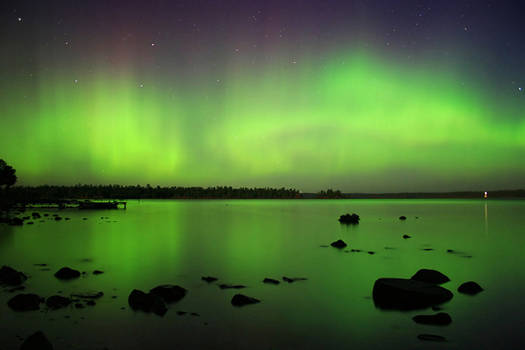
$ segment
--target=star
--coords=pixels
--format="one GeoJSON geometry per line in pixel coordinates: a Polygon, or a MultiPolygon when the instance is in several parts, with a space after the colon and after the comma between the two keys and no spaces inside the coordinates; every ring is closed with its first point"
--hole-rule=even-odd
{"type": "Polygon", "coordinates": [[[157,45],[155,43],[151,43],[152,48],[153,47],[157,45]]]}
{"type": "Polygon", "coordinates": [[[145,85],[141,83],[139,86],[141,88],[145,87],[143,86],[145,85]]]}
{"type": "Polygon", "coordinates": [[[524,90],[522,89],[524,88],[520,87],[517,89],[521,92],[524,90]]]}
{"type": "Polygon", "coordinates": [[[74,82],[75,84],[78,83],[78,79],[75,79],[74,82]]]}
{"type": "Polygon", "coordinates": [[[21,22],[23,20],[21,19],[23,18],[19,17],[17,18],[18,22],[21,22]]]}

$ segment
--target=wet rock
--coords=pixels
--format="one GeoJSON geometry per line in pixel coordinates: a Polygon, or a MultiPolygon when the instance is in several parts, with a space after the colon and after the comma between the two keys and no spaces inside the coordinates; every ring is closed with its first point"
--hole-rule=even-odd
{"type": "Polygon", "coordinates": [[[276,285],[280,283],[280,281],[270,278],[264,278],[263,283],[269,284],[273,284],[276,285]]]}
{"type": "Polygon", "coordinates": [[[331,243],[331,246],[339,249],[345,248],[348,245],[342,240],[340,239],[331,243]]]}
{"type": "Polygon", "coordinates": [[[38,331],[27,338],[22,344],[20,348],[20,350],[53,350],[53,346],[52,345],[45,335],[40,331],[38,331]]]}
{"type": "Polygon", "coordinates": [[[411,279],[393,278],[381,278],[376,280],[373,289],[373,299],[376,306],[382,309],[410,310],[426,308],[445,302],[451,299],[453,295],[449,290],[431,283],[423,282],[411,279]]]}
{"type": "Polygon", "coordinates": [[[8,305],[12,310],[17,311],[31,311],[40,309],[40,304],[44,299],[35,294],[18,294],[12,298],[8,301],[8,305]]]}
{"type": "Polygon", "coordinates": [[[128,298],[128,302],[131,308],[136,311],[139,310],[149,313],[152,312],[160,316],[164,316],[167,311],[167,309],[163,299],[161,297],[149,293],[147,294],[142,291],[135,289],[130,294],[128,298]]]}
{"type": "Polygon", "coordinates": [[[419,339],[425,341],[444,342],[446,341],[446,338],[442,336],[430,334],[421,334],[417,336],[418,338],[419,339]]]}
{"type": "Polygon", "coordinates": [[[405,234],[401,237],[403,237],[403,239],[407,239],[411,238],[411,236],[407,234],[405,234]]]}
{"type": "Polygon", "coordinates": [[[246,296],[242,294],[238,294],[234,295],[230,303],[234,306],[240,307],[251,304],[255,304],[260,302],[261,301],[255,298],[246,296]]]}
{"type": "Polygon", "coordinates": [[[46,299],[46,303],[47,307],[54,310],[62,308],[69,306],[72,302],[72,300],[68,298],[57,295],[52,295],[54,296],[49,297],[46,299]]]}
{"type": "Polygon", "coordinates": [[[27,279],[26,275],[8,266],[2,266],[2,268],[0,268],[0,285],[16,286],[21,284],[27,279]]]}
{"type": "Polygon", "coordinates": [[[162,298],[166,303],[172,303],[177,302],[183,298],[186,295],[187,291],[186,289],[177,285],[162,285],[154,288],[150,290],[150,294],[155,295],[162,298]]]}
{"type": "Polygon", "coordinates": [[[350,214],[346,213],[348,214],[341,215],[339,219],[339,222],[345,224],[358,224],[360,219],[359,215],[358,215],[354,213],[350,214]]]}
{"type": "Polygon", "coordinates": [[[100,298],[105,294],[101,291],[97,291],[99,292],[90,292],[76,293],[72,294],[72,298],[73,297],[84,299],[96,299],[100,298]]]}
{"type": "Polygon", "coordinates": [[[403,221],[407,219],[406,216],[401,216],[400,215],[399,220],[401,220],[403,221]]]}
{"type": "Polygon", "coordinates": [[[243,285],[238,285],[224,284],[220,284],[219,287],[221,289],[242,289],[247,287],[243,285]]]}
{"type": "Polygon", "coordinates": [[[103,271],[99,270],[95,270],[91,273],[93,273],[93,275],[99,275],[104,273],[103,271]]]}
{"type": "Polygon", "coordinates": [[[413,321],[420,324],[433,325],[439,325],[441,326],[448,325],[453,321],[448,313],[441,312],[433,315],[418,315],[413,317],[413,321]]]}
{"type": "Polygon", "coordinates": [[[290,283],[292,283],[296,281],[302,281],[307,280],[307,278],[299,277],[292,278],[284,276],[282,277],[283,281],[290,283]]]}
{"type": "Polygon", "coordinates": [[[77,270],[72,269],[68,267],[64,267],[55,273],[55,277],[59,279],[66,280],[68,280],[80,277],[80,272],[77,270]]]}
{"type": "Polygon", "coordinates": [[[205,276],[201,277],[201,281],[202,280],[206,282],[210,283],[214,282],[218,280],[218,278],[210,276],[205,276]]]}
{"type": "Polygon", "coordinates": [[[451,281],[450,280],[447,276],[436,270],[428,269],[421,269],[415,273],[411,278],[413,280],[430,283],[437,284],[442,284],[446,282],[451,281]]]}
{"type": "Polygon", "coordinates": [[[459,286],[458,291],[459,292],[465,294],[471,295],[475,295],[482,291],[483,291],[483,289],[480,285],[473,281],[469,281],[464,283],[459,286]]]}

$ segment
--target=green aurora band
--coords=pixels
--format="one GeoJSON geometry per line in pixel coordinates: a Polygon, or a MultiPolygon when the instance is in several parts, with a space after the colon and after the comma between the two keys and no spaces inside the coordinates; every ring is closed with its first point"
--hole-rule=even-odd
{"type": "Polygon", "coordinates": [[[487,89],[476,88],[476,79],[468,79],[444,67],[403,66],[383,59],[369,51],[358,50],[338,54],[324,60],[305,60],[296,64],[278,63],[255,69],[248,64],[235,64],[222,81],[206,82],[206,77],[196,77],[193,83],[167,77],[141,82],[139,73],[128,67],[117,69],[100,65],[91,73],[86,72],[76,76],[67,69],[42,70],[38,80],[9,89],[0,98],[0,108],[4,138],[0,139],[1,156],[16,168],[22,184],[44,184],[105,183],[178,185],[289,186],[308,191],[331,187],[350,192],[381,191],[425,191],[521,187],[525,176],[525,113],[507,101],[494,101],[487,89]]]}

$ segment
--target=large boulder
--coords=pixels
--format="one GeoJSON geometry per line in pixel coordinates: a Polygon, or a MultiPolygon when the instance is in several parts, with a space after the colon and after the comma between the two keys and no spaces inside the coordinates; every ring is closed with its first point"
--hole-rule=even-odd
{"type": "Polygon", "coordinates": [[[12,310],[17,311],[31,311],[40,309],[40,304],[44,299],[35,294],[18,294],[12,298],[8,301],[8,305],[12,310]]]}
{"type": "Polygon", "coordinates": [[[74,279],[80,277],[81,273],[77,270],[72,269],[68,267],[63,267],[54,274],[56,278],[63,280],[67,280],[74,279]]]}
{"type": "Polygon", "coordinates": [[[154,288],[150,290],[150,294],[155,295],[162,298],[166,303],[173,303],[178,301],[182,299],[186,295],[187,291],[185,288],[175,285],[162,285],[154,288]]]}
{"type": "Polygon", "coordinates": [[[46,304],[49,308],[54,310],[69,306],[72,302],[73,301],[69,298],[57,295],[53,295],[53,296],[47,298],[46,300],[46,304]]]}
{"type": "Polygon", "coordinates": [[[22,344],[20,348],[20,350],[53,350],[53,346],[52,345],[45,335],[40,331],[38,331],[27,338],[22,344]]]}
{"type": "Polygon", "coordinates": [[[475,282],[471,281],[463,283],[459,286],[458,291],[459,292],[464,294],[473,295],[477,294],[482,291],[483,291],[483,289],[480,285],[475,282]]]}
{"type": "Polygon", "coordinates": [[[331,243],[331,246],[339,249],[345,248],[348,245],[342,240],[340,239],[331,243]]]}
{"type": "Polygon", "coordinates": [[[451,280],[445,275],[438,271],[430,269],[421,269],[415,273],[411,278],[413,280],[430,283],[437,284],[442,284],[451,280]]]}
{"type": "Polygon", "coordinates": [[[441,312],[433,315],[417,315],[412,318],[414,322],[421,324],[432,325],[439,325],[441,326],[448,325],[453,321],[448,313],[441,312]]]}
{"type": "Polygon", "coordinates": [[[339,219],[339,222],[345,224],[358,224],[360,219],[359,215],[354,213],[350,214],[346,213],[348,214],[341,215],[339,219]]]}
{"type": "Polygon", "coordinates": [[[0,268],[0,284],[3,285],[16,286],[21,284],[28,278],[21,272],[17,271],[14,269],[8,266],[2,266],[2,268],[0,268]]]}
{"type": "Polygon", "coordinates": [[[234,295],[231,301],[231,305],[239,307],[251,304],[255,304],[260,302],[261,301],[255,298],[246,296],[242,294],[238,294],[234,295]]]}
{"type": "Polygon", "coordinates": [[[128,298],[128,302],[131,308],[136,311],[139,310],[149,313],[152,312],[160,316],[164,316],[167,311],[167,309],[163,299],[161,297],[135,289],[130,293],[128,298]]]}
{"type": "Polygon", "coordinates": [[[391,278],[381,278],[376,280],[373,289],[373,299],[376,306],[383,309],[387,309],[410,310],[427,308],[448,301],[454,296],[449,290],[434,284],[423,282],[411,279],[391,278]]]}

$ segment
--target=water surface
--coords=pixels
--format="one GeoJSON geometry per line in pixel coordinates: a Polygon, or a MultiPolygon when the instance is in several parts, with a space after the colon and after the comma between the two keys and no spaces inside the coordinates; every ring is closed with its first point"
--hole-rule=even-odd
{"type": "Polygon", "coordinates": [[[21,227],[0,226],[0,264],[9,265],[29,275],[26,291],[49,297],[61,290],[62,295],[88,290],[102,290],[106,295],[93,307],[79,310],[72,308],[50,311],[16,313],[7,308],[6,303],[14,294],[0,291],[0,344],[16,349],[21,343],[17,336],[25,337],[37,330],[43,330],[58,349],[164,349],[166,342],[175,348],[291,349],[342,348],[422,348],[493,349],[523,342],[525,275],[525,201],[437,200],[244,200],[160,201],[129,201],[127,210],[92,211],[62,210],[59,214],[72,220],[57,222],[46,219],[21,227]],[[432,311],[397,312],[377,310],[371,298],[373,282],[380,277],[409,277],[421,268],[434,268],[448,275],[452,281],[442,285],[454,292],[454,298],[442,307],[453,317],[453,324],[445,327],[417,325],[410,319],[415,315],[432,311]],[[133,288],[147,290],[164,283],[178,284],[188,289],[187,297],[170,307],[165,317],[130,311],[126,298],[133,288]],[[217,285],[204,282],[199,278],[208,275],[219,277],[219,282],[247,285],[241,293],[261,299],[261,304],[235,308],[229,303],[236,290],[220,290],[217,285]],[[56,280],[52,274],[64,265],[88,272],[78,280],[67,282],[56,280]],[[473,298],[456,292],[461,282],[475,280],[486,290],[473,298]],[[269,286],[260,282],[266,277],[279,279],[283,276],[306,277],[306,281],[269,286]],[[337,218],[348,211],[361,215],[360,225],[346,226],[338,223],[337,218]],[[416,338],[421,332],[446,336],[447,344],[423,343],[416,338]],[[347,251],[323,246],[341,238],[349,244],[347,251]],[[176,311],[196,312],[201,316],[177,315],[176,311]],[[51,271],[42,271],[37,263],[47,263],[51,271]],[[104,274],[97,276],[90,274],[95,269],[104,270],[104,274]],[[408,217],[406,221],[399,221],[400,214],[408,217]],[[403,234],[409,234],[412,239],[402,239],[403,234]],[[346,252],[357,248],[364,252],[346,252]]]}

